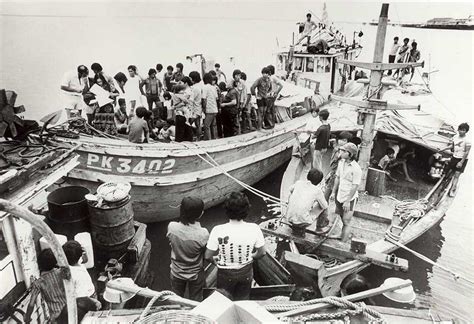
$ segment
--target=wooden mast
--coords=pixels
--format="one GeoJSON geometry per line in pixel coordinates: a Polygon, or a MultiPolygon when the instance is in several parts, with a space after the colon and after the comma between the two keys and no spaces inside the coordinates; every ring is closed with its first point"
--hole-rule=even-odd
{"type": "Polygon", "coordinates": [[[376,114],[376,110],[393,110],[420,109],[420,106],[407,105],[389,104],[385,101],[382,101],[380,97],[382,84],[381,81],[383,76],[384,70],[405,68],[410,67],[424,66],[424,62],[416,63],[382,63],[384,52],[384,47],[387,25],[389,4],[383,3],[379,19],[373,62],[369,63],[344,60],[338,60],[338,63],[346,64],[362,68],[371,70],[367,99],[363,101],[332,95],[331,98],[359,107],[359,111],[362,115],[364,123],[361,136],[362,142],[360,146],[359,160],[359,164],[362,170],[362,178],[359,190],[365,191],[368,168],[370,164],[370,159],[373,142],[376,114]]]}

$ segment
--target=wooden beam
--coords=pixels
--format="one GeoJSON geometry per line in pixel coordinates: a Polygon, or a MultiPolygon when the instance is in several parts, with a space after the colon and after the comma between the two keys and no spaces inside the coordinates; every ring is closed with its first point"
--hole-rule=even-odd
{"type": "Polygon", "coordinates": [[[336,63],[345,64],[357,67],[374,71],[383,71],[388,70],[401,69],[409,67],[424,67],[424,61],[420,62],[402,63],[380,63],[362,62],[346,60],[341,59],[336,61],[336,63]]]}
{"type": "Polygon", "coordinates": [[[336,95],[331,95],[332,99],[346,103],[355,106],[366,109],[381,110],[420,110],[421,106],[419,105],[403,105],[387,103],[387,101],[377,99],[363,100],[359,100],[340,96],[336,95]]]}
{"type": "MultiPolygon", "coordinates": [[[[385,293],[386,292],[392,291],[410,286],[413,282],[410,280],[405,280],[400,283],[388,286],[382,287],[382,286],[343,297],[341,298],[352,302],[364,299],[385,293]]],[[[320,303],[312,305],[298,308],[298,309],[285,312],[281,313],[277,315],[278,318],[295,316],[311,312],[316,312],[328,308],[332,307],[332,305],[323,303],[320,303]]]]}

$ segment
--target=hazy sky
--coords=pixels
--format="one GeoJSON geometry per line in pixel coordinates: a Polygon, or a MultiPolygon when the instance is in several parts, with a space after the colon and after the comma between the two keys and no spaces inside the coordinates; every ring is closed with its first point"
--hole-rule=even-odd
{"type": "MultiPolygon", "coordinates": [[[[69,1],[38,2],[26,1],[8,1],[0,0],[0,10],[3,15],[36,15],[93,16],[132,16],[141,17],[152,16],[167,17],[175,19],[192,17],[198,19],[214,19],[225,18],[229,19],[268,20],[294,20],[301,17],[303,20],[307,11],[313,12],[315,16],[320,16],[324,2],[314,1],[270,1],[266,0],[254,1],[142,1],[135,2],[125,1],[85,1],[81,2],[69,1]]],[[[392,21],[416,22],[422,22],[435,17],[442,17],[465,18],[473,13],[473,2],[435,2],[431,1],[409,2],[391,2],[389,17],[392,21]]],[[[382,1],[349,2],[335,1],[326,1],[328,14],[331,20],[352,22],[370,21],[378,17],[382,1]]]]}

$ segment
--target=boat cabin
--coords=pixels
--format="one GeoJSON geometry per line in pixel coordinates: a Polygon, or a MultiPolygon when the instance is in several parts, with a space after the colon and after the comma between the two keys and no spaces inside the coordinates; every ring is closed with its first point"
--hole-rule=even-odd
{"type": "Polygon", "coordinates": [[[349,69],[345,70],[344,66],[336,64],[338,59],[352,60],[357,57],[361,49],[360,45],[355,46],[341,47],[336,49],[332,47],[327,54],[313,54],[306,51],[295,51],[291,49],[288,51],[282,51],[277,54],[276,73],[279,77],[287,78],[297,85],[311,89],[322,94],[327,94],[338,91],[338,87],[341,83],[343,76],[349,77],[349,69]]]}

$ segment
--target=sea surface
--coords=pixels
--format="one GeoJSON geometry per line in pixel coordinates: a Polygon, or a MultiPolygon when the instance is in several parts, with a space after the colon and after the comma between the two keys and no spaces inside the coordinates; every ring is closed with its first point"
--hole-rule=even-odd
{"type": "MultiPolygon", "coordinates": [[[[18,94],[17,104],[24,104],[27,110],[25,118],[38,118],[63,107],[59,87],[64,72],[75,69],[79,64],[101,63],[106,73],[112,75],[119,71],[125,71],[128,65],[135,64],[143,74],[160,62],[165,66],[183,62],[187,73],[199,67],[190,65],[184,57],[200,52],[220,63],[227,75],[231,75],[233,69],[238,68],[246,72],[250,81],[254,80],[263,66],[274,63],[273,55],[280,46],[289,44],[297,21],[305,14],[308,4],[290,3],[261,4],[256,2],[244,3],[189,3],[135,4],[104,2],[100,3],[72,4],[22,2],[18,3],[0,3],[0,88],[14,89],[18,94]]],[[[472,123],[473,95],[473,32],[414,29],[388,26],[385,54],[394,36],[414,38],[426,63],[424,71],[436,71],[431,74],[430,87],[445,110],[441,114],[456,124],[463,120],[472,123]]],[[[473,174],[471,162],[461,178],[459,193],[448,213],[441,222],[408,247],[474,281],[474,267],[473,174]]],[[[401,250],[398,255],[409,260],[410,270],[403,274],[374,267],[367,268],[363,273],[374,287],[381,284],[386,277],[395,276],[412,279],[418,297],[413,307],[430,308],[443,316],[466,322],[474,321],[474,286],[418,259],[401,250]]],[[[165,238],[166,224],[153,224],[148,227],[148,235],[153,245],[152,266],[157,276],[153,288],[169,289],[169,247],[165,238]]],[[[359,60],[371,60],[377,27],[355,23],[341,23],[338,28],[345,32],[348,40],[352,41],[353,32],[362,30],[364,34],[360,41],[365,46],[359,60]]],[[[259,189],[277,196],[284,166],[256,185],[259,189]]],[[[222,207],[218,206],[205,212],[202,223],[209,228],[225,221],[222,207]]],[[[250,195],[252,206],[252,218],[258,220],[265,212],[265,204],[258,198],[250,195]]],[[[397,9],[392,6],[388,15],[399,22],[397,9]]],[[[398,306],[381,297],[376,302],[385,305],[398,306]]],[[[375,10],[373,19],[377,18],[379,10],[375,10]]],[[[321,10],[319,2],[314,10],[321,10]]]]}

